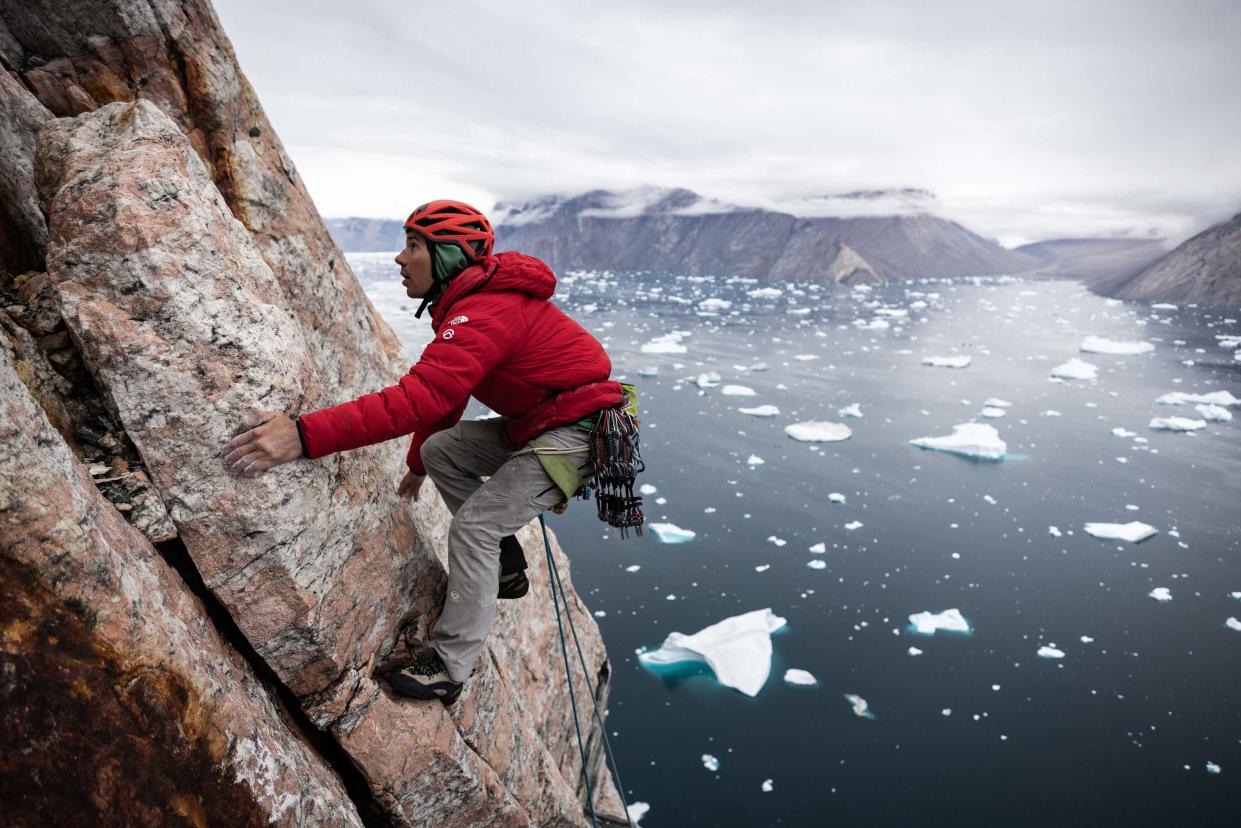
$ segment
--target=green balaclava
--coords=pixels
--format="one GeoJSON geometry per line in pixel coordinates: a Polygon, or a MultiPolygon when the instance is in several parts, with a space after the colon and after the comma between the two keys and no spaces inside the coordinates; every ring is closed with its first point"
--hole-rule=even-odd
{"type": "Polygon", "coordinates": [[[431,256],[433,276],[433,286],[424,299],[414,317],[419,318],[428,305],[438,301],[449,283],[471,263],[457,243],[436,243],[428,241],[428,246],[431,256]]]}

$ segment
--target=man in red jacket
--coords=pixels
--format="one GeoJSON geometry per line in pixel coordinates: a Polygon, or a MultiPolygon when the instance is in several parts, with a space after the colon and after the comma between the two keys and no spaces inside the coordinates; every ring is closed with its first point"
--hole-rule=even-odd
{"type": "Polygon", "coordinates": [[[524,559],[513,534],[540,513],[565,501],[590,473],[589,434],[596,412],[622,402],[623,388],[609,379],[611,364],[599,341],[549,301],[557,283],[550,269],[540,260],[513,251],[492,255],[494,236],[486,216],[461,202],[435,201],[417,208],[405,223],[407,246],[396,258],[408,296],[424,299],[415,316],[430,306],[434,337],[418,361],[396,385],[343,404],[291,418],[279,412],[257,411],[242,424],[250,428],[224,446],[224,462],[233,472],[251,477],[279,464],[370,445],[412,433],[407,472],[397,488],[400,497],[416,497],[428,473],[454,516],[448,536],[448,584],[444,610],[411,665],[386,676],[395,690],[411,697],[455,702],[482,649],[494,617],[496,597],[518,597],[525,593],[524,559]],[[471,395],[502,416],[490,420],[459,421],[471,395]],[[512,567],[501,568],[501,548],[512,567]]]}

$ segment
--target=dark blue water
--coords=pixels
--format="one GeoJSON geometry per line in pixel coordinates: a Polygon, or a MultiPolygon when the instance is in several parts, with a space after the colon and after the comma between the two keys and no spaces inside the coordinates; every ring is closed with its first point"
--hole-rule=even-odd
{"type": "MultiPolygon", "coordinates": [[[[1241,634],[1225,624],[1240,615],[1241,517],[1241,419],[1186,434],[1151,430],[1151,417],[1201,417],[1192,406],[1160,406],[1155,399],[1171,391],[1241,393],[1241,366],[1218,337],[1241,334],[1241,313],[1185,307],[1173,311],[1105,300],[1072,283],[993,280],[902,284],[864,292],[789,283],[776,298],[749,297],[761,284],[618,272],[562,277],[559,302],[607,345],[617,375],[639,387],[646,482],[659,489],[645,500],[647,517],[695,531],[692,542],[667,546],[653,535],[622,541],[581,501],[548,521],[573,559],[573,578],[602,629],[615,668],[608,724],[628,799],[651,804],[642,825],[1237,825],[1241,818],[1241,634]],[[727,617],[766,607],[788,621],[773,640],[771,675],[756,698],[719,685],[702,666],[659,675],[639,666],[635,651],[656,648],[671,631],[691,633],[727,617]],[[915,448],[909,439],[950,434],[954,423],[992,424],[1009,447],[1006,461],[983,462],[915,448]],[[974,627],[971,635],[912,635],[909,614],[958,608],[974,627]],[[843,422],[854,432],[845,442],[806,444],[785,436],[785,425],[808,420],[843,422]],[[1160,533],[1139,544],[1094,539],[1083,531],[1085,522],[1148,523],[1160,533]],[[1128,357],[1078,352],[1087,335],[1153,343],[1154,352],[1128,357]],[[1098,366],[1098,380],[1052,382],[1050,370],[1073,356],[1098,366]],[[671,331],[683,331],[684,355],[643,355],[640,346],[671,331]],[[971,356],[964,370],[922,366],[923,356],[971,356]],[[790,686],[781,678],[788,667],[811,671],[817,686],[790,686]],[[882,308],[908,311],[881,329],[861,328],[882,308]],[[1011,401],[1002,419],[980,417],[985,399],[1011,401]],[[875,719],[854,716],[845,693],[866,698],[875,719]],[[711,297],[733,303],[716,316],[702,315],[698,302],[711,297]],[[687,380],[709,370],[721,374],[721,386],[702,389],[687,380]],[[778,405],[779,416],[758,419],[737,408],[778,405]],[[724,396],[726,383],[751,387],[753,397],[724,396]],[[1055,644],[1063,659],[1038,658],[1038,647],[1055,644]],[[864,416],[843,418],[837,410],[855,402],[864,416]],[[1171,590],[1168,603],[1148,596],[1158,586],[1171,590]],[[703,754],[719,758],[718,771],[704,768],[703,754]]],[[[371,296],[414,354],[429,337],[382,255],[349,257],[371,296]]]]}

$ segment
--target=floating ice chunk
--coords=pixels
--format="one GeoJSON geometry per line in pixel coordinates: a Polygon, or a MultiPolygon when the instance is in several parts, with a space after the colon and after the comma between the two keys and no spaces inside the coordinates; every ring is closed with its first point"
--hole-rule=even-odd
{"type": "Polygon", "coordinates": [[[654,377],[658,375],[658,366],[643,366],[638,369],[639,376],[644,377],[654,377]]]}
{"type": "Polygon", "coordinates": [[[1221,771],[1221,766],[1211,761],[1206,761],[1206,769],[1208,773],[1215,774],[1219,774],[1221,771]]]}
{"type": "Polygon", "coordinates": [[[1048,646],[1044,645],[1038,649],[1037,654],[1039,657],[1051,659],[1059,659],[1064,657],[1065,653],[1053,646],[1048,646]]]}
{"type": "Polygon", "coordinates": [[[760,457],[756,455],[751,454],[747,460],[747,465],[753,466],[765,464],[765,461],[760,457]]]}
{"type": "Polygon", "coordinates": [[[970,626],[959,610],[954,608],[937,613],[926,611],[909,615],[909,620],[915,632],[926,635],[933,635],[938,629],[948,632],[971,633],[970,626]]]}
{"type": "Polygon", "coordinates": [[[641,495],[647,496],[655,494],[658,490],[656,486],[648,483],[644,483],[638,488],[641,495]]]}
{"type": "Polygon", "coordinates": [[[1231,592],[1230,597],[1237,600],[1241,600],[1241,592],[1231,592]]]}
{"type": "Polygon", "coordinates": [[[652,523],[648,525],[655,532],[657,537],[660,542],[668,544],[672,544],[688,542],[695,537],[695,533],[691,530],[683,529],[671,523],[652,523]]]}
{"type": "Polygon", "coordinates": [[[833,492],[828,495],[829,502],[842,504],[846,502],[846,497],[843,493],[833,492]]]}
{"type": "Polygon", "coordinates": [[[799,361],[811,361],[818,360],[819,356],[815,354],[796,354],[793,358],[799,361]]]}
{"type": "Polygon", "coordinates": [[[776,299],[783,295],[783,290],[772,287],[765,287],[758,289],[747,291],[747,296],[756,299],[776,299]]]}
{"type": "Polygon", "coordinates": [[[940,451],[983,460],[1001,460],[1005,457],[1007,446],[993,426],[975,423],[954,424],[952,435],[940,437],[925,437],[913,439],[910,443],[921,448],[940,451]]]}
{"type": "Polygon", "coordinates": [[[701,758],[703,764],[706,769],[710,771],[718,771],[720,765],[719,761],[715,756],[708,754],[703,754],[701,758]]]}
{"type": "Polygon", "coordinates": [[[792,424],[785,427],[784,432],[790,437],[796,440],[806,442],[830,442],[847,440],[852,434],[851,428],[843,424],[824,421],[808,421],[792,424]]]}
{"type": "Polygon", "coordinates": [[[854,403],[848,406],[840,408],[838,411],[839,416],[844,417],[850,417],[859,418],[863,417],[859,403],[854,403]]]}
{"type": "Polygon", "coordinates": [[[1120,341],[1094,336],[1087,336],[1079,347],[1080,352],[1119,355],[1133,355],[1146,353],[1154,351],[1154,345],[1144,341],[1120,341]]]}
{"type": "Polygon", "coordinates": [[[787,669],[783,677],[785,682],[791,685],[804,686],[811,686],[817,684],[817,679],[810,673],[804,670],[796,669],[787,669]]]}
{"type": "Polygon", "coordinates": [[[778,547],[781,547],[787,544],[787,541],[778,537],[778,536],[773,535],[767,537],[767,540],[772,543],[778,547]]]}
{"type": "Polygon", "coordinates": [[[726,300],[719,298],[713,297],[701,300],[698,304],[698,309],[709,312],[716,312],[729,309],[732,305],[731,301],[726,300]]]}
{"type": "Polygon", "coordinates": [[[1003,408],[1011,407],[1012,403],[1002,399],[993,397],[987,399],[984,403],[985,406],[1003,408]]]}
{"type": "Polygon", "coordinates": [[[629,817],[634,823],[638,823],[645,814],[649,812],[650,808],[649,803],[639,801],[629,804],[627,808],[627,812],[629,817]]]}
{"type": "Polygon", "coordinates": [[[713,388],[719,385],[721,381],[721,377],[719,373],[715,372],[705,372],[690,380],[700,388],[713,388]]]}
{"type": "Polygon", "coordinates": [[[818,570],[824,569],[827,565],[825,561],[818,559],[813,559],[807,562],[807,567],[818,570]]]}
{"type": "Polygon", "coordinates": [[[1160,310],[1179,310],[1178,305],[1174,304],[1166,303],[1156,303],[1149,306],[1153,309],[1160,310]]]}
{"type": "Polygon", "coordinates": [[[770,634],[785,625],[785,620],[765,608],[725,619],[690,635],[674,632],[669,634],[657,651],[639,653],[639,661],[645,666],[652,667],[684,661],[704,662],[712,669],[719,683],[751,696],[757,695],[769,676],[772,650],[770,634]]]}
{"type": "Polygon", "coordinates": [[[854,319],[852,324],[860,330],[884,330],[889,328],[890,324],[885,320],[881,318],[875,318],[870,320],[860,319],[854,319]]]}
{"type": "Polygon", "coordinates": [[[778,407],[774,405],[767,404],[751,408],[739,408],[738,411],[744,414],[761,417],[771,417],[776,416],[780,413],[778,407]]]}
{"type": "Polygon", "coordinates": [[[1228,407],[1241,406],[1241,398],[1234,397],[1229,391],[1220,390],[1203,394],[1198,394],[1183,392],[1171,392],[1158,397],[1156,402],[1165,405],[1178,405],[1194,403],[1211,404],[1228,407]]]}
{"type": "Polygon", "coordinates": [[[1097,366],[1074,357],[1052,369],[1051,376],[1056,378],[1067,379],[1095,379],[1097,375],[1097,366]]]}
{"type": "Polygon", "coordinates": [[[1182,417],[1169,417],[1167,418],[1152,418],[1149,424],[1150,429],[1161,430],[1178,431],[1182,432],[1199,430],[1206,427],[1206,421],[1182,417]]]}
{"type": "Polygon", "coordinates": [[[857,716],[872,719],[876,718],[873,712],[869,711],[869,706],[865,699],[855,694],[845,693],[844,697],[849,702],[852,707],[852,712],[857,716]]]}
{"type": "Polygon", "coordinates": [[[907,651],[908,655],[913,656],[918,656],[924,653],[922,650],[914,646],[910,646],[907,651]]]}
{"type": "Polygon", "coordinates": [[[1049,534],[1055,537],[1061,537],[1062,533],[1060,529],[1053,525],[1049,527],[1049,534]]]}
{"type": "Polygon", "coordinates": [[[1097,538],[1108,540],[1121,540],[1136,543],[1140,542],[1158,533],[1152,526],[1138,521],[1132,521],[1124,524],[1096,522],[1085,523],[1084,529],[1087,533],[1097,538]]]}
{"type": "Polygon", "coordinates": [[[1218,405],[1200,403],[1194,407],[1203,417],[1206,421],[1213,422],[1227,422],[1232,420],[1232,414],[1228,409],[1218,405]]]}
{"type": "Polygon", "coordinates": [[[769,367],[767,363],[761,361],[757,362],[750,366],[749,370],[752,372],[760,372],[768,370],[769,367]]]}
{"type": "Polygon", "coordinates": [[[765,564],[761,565],[756,565],[754,568],[756,572],[762,572],[766,571],[770,568],[770,564],[765,564]]]}
{"type": "Polygon", "coordinates": [[[1116,427],[1111,430],[1112,435],[1123,438],[1127,438],[1136,436],[1136,432],[1129,431],[1122,427],[1116,427]]]}
{"type": "Polygon", "coordinates": [[[1094,640],[1094,638],[1089,636],[1084,635],[1079,638],[1082,643],[1092,643],[1094,640]]]}
{"type": "Polygon", "coordinates": [[[968,367],[971,363],[971,357],[967,355],[960,355],[956,356],[934,356],[924,357],[921,361],[923,365],[935,367],[958,368],[958,369],[968,367]]]}
{"type": "Polygon", "coordinates": [[[844,525],[844,528],[849,531],[854,531],[857,529],[862,528],[864,524],[860,521],[854,520],[844,525]]]}
{"type": "Polygon", "coordinates": [[[641,570],[641,566],[636,564],[634,565],[627,566],[625,571],[631,573],[637,572],[641,570]]]}
{"type": "Polygon", "coordinates": [[[982,416],[989,418],[1001,418],[1005,416],[1007,412],[1004,408],[988,406],[983,408],[981,412],[982,416]]]}
{"type": "Polygon", "coordinates": [[[725,385],[721,390],[721,394],[728,396],[755,396],[755,391],[747,386],[737,385],[725,385]]]}
{"type": "Polygon", "coordinates": [[[1042,412],[1042,416],[1055,417],[1061,417],[1061,412],[1054,410],[1049,409],[1042,412]]]}
{"type": "Polygon", "coordinates": [[[1229,617],[1225,622],[1225,626],[1236,631],[1241,632],[1241,620],[1239,620],[1235,617],[1229,617]]]}
{"type": "Polygon", "coordinates": [[[808,551],[815,554],[824,554],[826,551],[826,546],[824,542],[820,542],[809,547],[808,551]]]}
{"type": "Polygon", "coordinates": [[[767,779],[762,782],[761,787],[762,792],[771,792],[773,789],[773,779],[767,779]]]}
{"type": "Polygon", "coordinates": [[[687,348],[681,341],[684,335],[675,331],[655,338],[641,346],[640,352],[648,354],[682,354],[687,352],[687,348]]]}
{"type": "Polygon", "coordinates": [[[1163,587],[1159,587],[1152,590],[1148,595],[1157,601],[1162,602],[1167,602],[1173,599],[1169,588],[1163,587]]]}

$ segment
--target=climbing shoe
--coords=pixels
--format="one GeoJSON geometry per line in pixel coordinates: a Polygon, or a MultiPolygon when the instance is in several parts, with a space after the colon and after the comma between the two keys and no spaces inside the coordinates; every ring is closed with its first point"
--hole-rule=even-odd
{"type": "Polygon", "coordinates": [[[528,592],[529,582],[524,572],[527,565],[521,545],[513,535],[507,535],[500,540],[500,557],[501,567],[499,579],[498,598],[503,599],[515,599],[523,597],[528,592]]]}
{"type": "Polygon", "coordinates": [[[418,699],[439,699],[445,707],[452,705],[458,698],[463,688],[463,683],[452,681],[437,651],[430,647],[426,647],[416,652],[412,663],[406,667],[386,673],[385,677],[393,689],[399,694],[418,699]]]}

